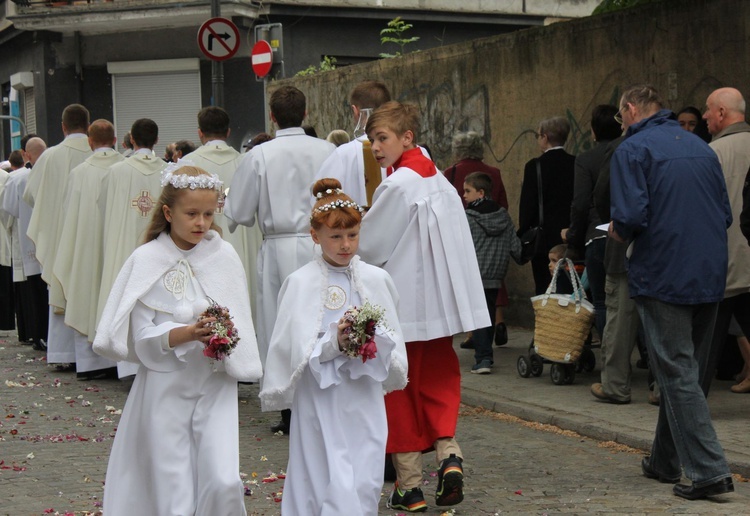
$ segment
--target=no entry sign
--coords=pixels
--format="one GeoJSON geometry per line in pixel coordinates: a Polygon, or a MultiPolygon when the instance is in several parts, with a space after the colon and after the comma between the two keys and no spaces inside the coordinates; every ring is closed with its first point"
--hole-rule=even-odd
{"type": "Polygon", "coordinates": [[[218,61],[223,61],[228,59],[235,55],[239,48],[240,44],[240,37],[238,29],[232,21],[226,18],[216,17],[208,20],[202,24],[198,32],[198,43],[200,48],[204,55],[213,60],[218,61]]]}
{"type": "Polygon", "coordinates": [[[253,47],[251,53],[251,59],[252,69],[258,77],[265,77],[271,70],[273,63],[273,51],[269,43],[264,40],[259,40],[253,47]]]}

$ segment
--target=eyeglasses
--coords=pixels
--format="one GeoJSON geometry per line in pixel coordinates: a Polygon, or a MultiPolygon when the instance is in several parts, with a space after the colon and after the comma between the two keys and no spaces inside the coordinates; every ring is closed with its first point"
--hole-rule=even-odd
{"type": "Polygon", "coordinates": [[[620,125],[624,124],[623,123],[622,113],[628,109],[627,104],[626,106],[622,107],[613,117],[616,122],[620,125]]]}
{"type": "Polygon", "coordinates": [[[538,139],[544,136],[544,134],[542,133],[534,132],[534,135],[536,139],[538,139]]]}

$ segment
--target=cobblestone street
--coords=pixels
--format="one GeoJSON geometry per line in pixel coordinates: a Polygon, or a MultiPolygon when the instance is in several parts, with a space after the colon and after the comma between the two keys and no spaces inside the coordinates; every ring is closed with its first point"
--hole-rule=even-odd
{"type": "MultiPolygon", "coordinates": [[[[454,508],[455,514],[480,515],[507,513],[641,514],[646,513],[693,514],[738,514],[747,513],[749,486],[736,475],[736,493],[707,501],[688,502],[672,495],[670,486],[643,478],[639,465],[642,452],[619,444],[598,441],[552,426],[535,423],[482,409],[463,406],[457,436],[465,456],[466,500],[454,508]]],[[[16,516],[51,514],[95,514],[99,512],[108,454],[130,383],[114,380],[79,382],[72,373],[59,372],[45,362],[42,354],[16,342],[13,334],[0,338],[0,361],[2,365],[2,420],[0,424],[0,514],[16,516]]],[[[249,514],[274,516],[280,513],[279,493],[283,487],[282,474],[287,462],[287,437],[271,434],[269,428],[278,415],[260,413],[256,385],[240,385],[240,429],[241,470],[247,488],[246,505],[249,514]]],[[[433,504],[436,484],[434,454],[425,455],[425,495],[430,508],[427,514],[442,514],[433,504]]],[[[390,484],[384,486],[380,515],[399,514],[384,507],[390,484]]]]}

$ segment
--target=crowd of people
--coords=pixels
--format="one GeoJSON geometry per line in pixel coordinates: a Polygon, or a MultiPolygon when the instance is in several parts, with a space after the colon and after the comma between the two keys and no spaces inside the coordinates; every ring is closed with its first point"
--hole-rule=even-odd
{"type": "MultiPolygon", "coordinates": [[[[422,453],[435,450],[438,468],[436,506],[453,506],[464,500],[463,454],[456,438],[461,374],[452,336],[472,332],[460,348],[474,348],[473,374],[490,374],[494,363],[493,346],[509,341],[502,308],[509,303],[505,279],[511,261],[530,262],[536,295],[548,290],[552,262],[578,254],[583,258],[602,348],[602,380],[590,386],[592,395],[604,403],[630,403],[631,354],[638,342],[655,379],[653,399],[660,411],[652,449],[641,465],[644,476],[675,485],[674,494],[692,500],[733,491],[732,479],[705,402],[733,317],[742,335],[750,331],[750,207],[743,213],[743,190],[750,165],[750,126],[745,121],[745,102],[738,90],[723,87],[707,97],[705,114],[692,107],[673,114],[651,85],[626,88],[618,106],[596,105],[591,118],[592,149],[574,157],[564,150],[571,129],[566,117],[544,118],[533,131],[541,153],[524,166],[516,228],[499,168],[485,164],[483,135],[463,131],[452,140],[456,163],[440,172],[418,139],[420,123],[417,107],[392,100],[385,83],[364,80],[351,91],[354,138],[339,129],[323,140],[303,125],[307,99],[297,87],[281,86],[271,94],[269,107],[276,134],[259,133],[240,153],[228,145],[230,118],[221,107],[206,107],[196,114],[200,147],[185,139],[169,145],[163,159],[154,154],[159,126],[147,117],[134,121],[119,153],[112,122],[90,119],[86,107],[73,103],[62,112],[63,142],[47,149],[43,140],[31,134],[9,158],[10,172],[0,174],[0,217],[7,245],[0,246],[3,329],[17,327],[20,342],[46,352],[48,363],[77,373],[81,379],[135,376],[110,455],[104,494],[105,514],[245,514],[238,448],[237,382],[260,382],[261,409],[281,412],[281,421],[271,429],[289,435],[289,462],[282,503],[282,514],[376,514],[385,475],[395,481],[386,504],[397,511],[422,512],[429,508],[422,489],[422,453]],[[525,256],[520,235],[540,227],[539,252],[525,256]]],[[[750,342],[737,339],[745,362],[733,392],[750,392],[750,342]]]]}

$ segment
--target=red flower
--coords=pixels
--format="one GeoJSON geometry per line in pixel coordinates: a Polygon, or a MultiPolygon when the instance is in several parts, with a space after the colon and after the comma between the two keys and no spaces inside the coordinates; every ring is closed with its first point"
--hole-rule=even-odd
{"type": "Polygon", "coordinates": [[[375,333],[376,321],[372,320],[368,320],[366,324],[365,333],[368,335],[373,336],[375,333]]]}
{"type": "Polygon", "coordinates": [[[374,339],[370,338],[361,346],[359,351],[362,358],[363,363],[368,359],[372,359],[376,357],[377,347],[375,343],[374,339]]]}

